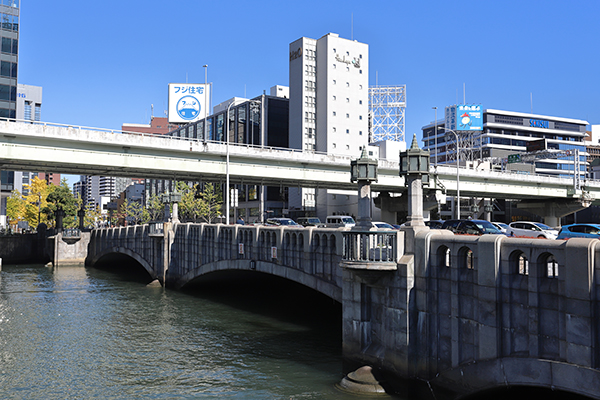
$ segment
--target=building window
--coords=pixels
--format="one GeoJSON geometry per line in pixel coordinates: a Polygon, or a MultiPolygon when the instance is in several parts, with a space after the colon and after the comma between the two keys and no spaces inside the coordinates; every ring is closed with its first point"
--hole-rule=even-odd
{"type": "Polygon", "coordinates": [[[31,119],[32,111],[31,102],[29,101],[25,101],[24,110],[24,119],[30,121],[31,119]]]}
{"type": "Polygon", "coordinates": [[[349,113],[346,113],[346,118],[349,118],[349,113]]]}
{"type": "Polygon", "coordinates": [[[336,132],[336,127],[332,127],[332,131],[335,132],[336,132]]]}
{"type": "Polygon", "coordinates": [[[346,98],[346,102],[349,103],[349,98],[346,98]]]}
{"type": "Polygon", "coordinates": [[[359,120],[362,120],[362,115],[360,115],[359,118],[359,120]]]}
{"type": "Polygon", "coordinates": [[[348,129],[346,129],[346,133],[349,134],[350,132],[350,130],[348,129]]]}
{"type": "Polygon", "coordinates": [[[359,90],[362,90],[362,85],[359,85],[359,90]]]}
{"type": "Polygon", "coordinates": [[[336,101],[336,97],[335,94],[333,97],[333,101],[336,101]]]}
{"type": "Polygon", "coordinates": [[[346,82],[346,87],[350,87],[350,86],[349,82],[346,82]]]}
{"type": "Polygon", "coordinates": [[[364,133],[361,131],[359,131],[359,135],[362,135],[364,133]]]}
{"type": "Polygon", "coordinates": [[[359,105],[362,105],[362,100],[359,100],[359,105]]]}
{"type": "Polygon", "coordinates": [[[333,111],[333,115],[335,118],[336,114],[336,111],[333,111]]]}
{"type": "Polygon", "coordinates": [[[333,82],[333,85],[336,85],[336,80],[333,80],[332,84],[333,82]]]}

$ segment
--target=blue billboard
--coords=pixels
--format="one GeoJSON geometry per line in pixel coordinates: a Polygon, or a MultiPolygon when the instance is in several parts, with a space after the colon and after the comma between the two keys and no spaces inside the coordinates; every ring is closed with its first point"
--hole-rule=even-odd
{"type": "Polygon", "coordinates": [[[445,127],[448,129],[458,131],[478,131],[483,129],[483,115],[481,105],[458,104],[460,105],[453,105],[445,108],[445,127]]]}
{"type": "Polygon", "coordinates": [[[456,105],[456,112],[457,130],[462,131],[476,131],[483,130],[483,118],[481,105],[472,105],[465,104],[461,105],[456,105]]]}

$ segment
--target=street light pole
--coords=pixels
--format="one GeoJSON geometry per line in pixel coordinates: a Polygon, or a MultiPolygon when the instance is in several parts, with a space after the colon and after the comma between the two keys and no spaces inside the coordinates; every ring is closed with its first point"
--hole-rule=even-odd
{"type": "Polygon", "coordinates": [[[207,139],[207,122],[209,114],[209,109],[207,95],[207,71],[208,65],[202,65],[205,70],[205,88],[204,86],[205,100],[204,107],[205,107],[204,128],[204,141],[208,140],[207,139]]]}
{"type": "Polygon", "coordinates": [[[457,170],[456,181],[457,187],[456,185],[457,190],[456,209],[456,219],[460,219],[460,194],[459,179],[459,175],[460,149],[459,138],[457,133],[453,130],[444,127],[443,129],[447,132],[450,132],[454,134],[456,139],[456,168],[457,170]]]}
{"type": "Polygon", "coordinates": [[[437,167],[437,157],[438,159],[437,152],[437,109],[439,108],[435,107],[431,107],[435,110],[434,130],[435,129],[434,137],[435,145],[435,151],[434,166],[437,167]]]}
{"type": "MultiPolygon", "coordinates": [[[[230,157],[229,148],[229,124],[230,126],[229,114],[231,107],[236,104],[236,100],[234,100],[228,105],[225,116],[226,122],[226,139],[225,137],[226,145],[226,224],[229,225],[230,221],[229,217],[230,209],[230,187],[229,189],[230,183],[229,166],[230,160],[229,162],[230,157]]],[[[254,101],[249,102],[254,104],[254,101]]]]}

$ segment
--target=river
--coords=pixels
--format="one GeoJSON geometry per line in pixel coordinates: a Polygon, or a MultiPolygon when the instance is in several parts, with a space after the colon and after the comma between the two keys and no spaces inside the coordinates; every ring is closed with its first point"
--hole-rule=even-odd
{"type": "Polygon", "coordinates": [[[0,396],[5,399],[348,399],[366,398],[342,392],[335,386],[343,378],[341,351],[341,309],[338,304],[318,296],[310,296],[302,289],[274,280],[259,282],[245,279],[234,285],[222,285],[215,282],[183,292],[148,286],[134,276],[78,266],[53,268],[40,265],[4,266],[0,274],[0,396]]]}

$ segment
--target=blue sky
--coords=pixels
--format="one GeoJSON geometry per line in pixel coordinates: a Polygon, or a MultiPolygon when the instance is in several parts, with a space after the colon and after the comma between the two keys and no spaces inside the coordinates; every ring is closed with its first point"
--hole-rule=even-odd
{"type": "Polygon", "coordinates": [[[169,82],[204,83],[204,64],[208,64],[208,80],[214,84],[213,105],[232,97],[257,96],[275,85],[288,85],[289,43],[303,36],[318,38],[330,32],[370,44],[370,84],[388,85],[407,84],[406,137],[409,142],[415,132],[420,139],[420,128],[434,120],[434,107],[438,107],[438,118],[445,106],[459,102],[478,103],[484,107],[581,119],[600,125],[600,0],[440,1],[397,0],[393,1],[226,1],[74,1],[22,0],[19,64],[19,82],[43,87],[42,117],[43,121],[116,129],[123,123],[149,123],[153,103],[155,116],[163,116],[167,106],[169,82]]]}

